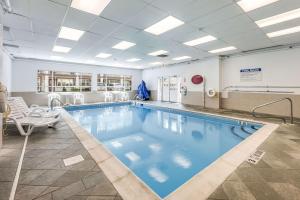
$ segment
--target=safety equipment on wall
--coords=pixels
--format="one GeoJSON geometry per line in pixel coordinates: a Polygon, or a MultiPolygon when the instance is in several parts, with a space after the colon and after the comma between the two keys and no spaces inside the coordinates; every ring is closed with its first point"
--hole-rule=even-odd
{"type": "Polygon", "coordinates": [[[210,88],[209,90],[208,88],[207,95],[207,96],[211,98],[216,96],[216,91],[214,89],[210,88]]]}
{"type": "Polygon", "coordinates": [[[204,77],[200,75],[194,75],[191,80],[193,84],[200,84],[204,81],[204,77]]]}
{"type": "Polygon", "coordinates": [[[185,96],[187,95],[187,87],[185,86],[181,86],[180,89],[180,93],[185,96]]]}

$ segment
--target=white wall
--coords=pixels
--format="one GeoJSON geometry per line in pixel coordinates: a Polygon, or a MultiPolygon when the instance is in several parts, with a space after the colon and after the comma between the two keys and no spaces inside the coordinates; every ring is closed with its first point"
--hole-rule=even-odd
{"type": "Polygon", "coordinates": [[[11,88],[12,82],[11,83],[12,73],[12,63],[11,59],[9,55],[5,50],[1,49],[0,50],[0,82],[2,82],[7,88],[8,92],[11,92],[11,88]]]}
{"type": "Polygon", "coordinates": [[[92,91],[96,91],[97,85],[97,74],[101,73],[102,74],[114,74],[131,75],[133,83],[133,90],[136,90],[138,86],[142,79],[142,70],[128,69],[117,68],[111,67],[103,67],[87,65],[78,64],[62,63],[46,61],[29,60],[21,59],[16,59],[18,60],[13,60],[12,65],[13,65],[12,72],[12,92],[35,92],[37,87],[37,70],[50,70],[63,71],[76,72],[93,73],[92,91]]]}
{"type": "MultiPolygon", "coordinates": [[[[277,51],[260,53],[256,54],[241,56],[233,57],[226,59],[222,61],[222,80],[222,87],[233,86],[246,86],[244,85],[253,86],[300,86],[300,51],[299,47],[294,49],[288,49],[277,51]],[[240,82],[240,69],[245,68],[250,68],[253,67],[261,67],[263,74],[263,81],[247,82],[240,82]]],[[[300,94],[300,89],[293,89],[288,91],[293,91],[297,94],[300,94]]],[[[289,90],[287,89],[271,89],[274,90],[289,90]]]]}
{"type": "Polygon", "coordinates": [[[188,91],[198,91],[202,93],[203,89],[202,85],[194,85],[191,81],[192,75],[203,75],[206,80],[206,84],[207,88],[212,88],[219,92],[220,82],[219,83],[220,75],[220,71],[219,73],[220,67],[220,62],[218,57],[189,64],[181,64],[168,67],[155,68],[151,69],[147,69],[143,71],[143,79],[146,83],[149,90],[157,90],[158,78],[164,76],[172,76],[176,75],[181,77],[186,80],[183,84],[188,87],[188,91]]]}

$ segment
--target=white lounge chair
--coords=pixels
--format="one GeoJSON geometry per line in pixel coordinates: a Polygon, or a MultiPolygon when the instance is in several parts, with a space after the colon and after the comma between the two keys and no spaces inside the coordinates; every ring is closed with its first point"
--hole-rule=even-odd
{"type": "Polygon", "coordinates": [[[128,101],[129,99],[129,94],[126,92],[121,92],[120,95],[120,100],[123,101],[128,101]]]}
{"type": "Polygon", "coordinates": [[[15,105],[14,107],[18,109],[19,112],[24,113],[25,116],[36,114],[40,115],[43,117],[55,117],[53,118],[59,117],[60,113],[60,111],[58,110],[53,110],[53,111],[48,108],[37,106],[39,105],[33,105],[29,107],[28,106],[22,97],[8,97],[7,101],[11,104],[13,103],[15,105]]]}
{"type": "Polygon", "coordinates": [[[84,104],[84,95],[81,93],[74,93],[73,96],[73,103],[74,105],[79,101],[80,104],[84,104]]]}
{"type": "Polygon", "coordinates": [[[9,112],[8,118],[5,123],[10,124],[15,124],[21,135],[24,136],[30,135],[36,127],[54,126],[59,122],[60,118],[59,116],[57,117],[43,117],[40,113],[36,113],[32,112],[27,115],[22,111],[22,108],[18,107],[18,106],[15,101],[9,100],[7,102],[8,114],[9,112]]]}
{"type": "Polygon", "coordinates": [[[104,93],[105,101],[105,102],[109,102],[113,101],[113,94],[110,92],[106,92],[104,93]]]}

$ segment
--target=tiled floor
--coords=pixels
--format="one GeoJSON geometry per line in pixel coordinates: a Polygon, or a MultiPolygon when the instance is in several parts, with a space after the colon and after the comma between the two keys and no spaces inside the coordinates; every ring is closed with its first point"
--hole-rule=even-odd
{"type": "MultiPolygon", "coordinates": [[[[79,200],[83,199],[94,200],[117,200],[121,199],[114,187],[108,180],[82,145],[67,125],[61,122],[56,129],[39,129],[30,136],[25,155],[15,199],[25,200],[30,199],[43,199],[47,200],[56,199],[72,199],[79,200]],[[66,167],[63,160],[78,155],[82,155],[84,159],[82,162],[66,167]]],[[[283,125],[276,131],[275,131],[259,149],[266,151],[266,153],[262,160],[256,165],[249,164],[245,162],[210,196],[210,200],[225,200],[229,199],[238,200],[248,199],[267,200],[285,199],[287,200],[300,199],[300,125],[291,126],[283,125]]],[[[24,140],[24,137],[19,136],[16,130],[11,129],[8,136],[4,137],[4,145],[0,152],[0,199],[7,200],[9,195],[24,140]]],[[[209,112],[218,113],[225,113],[228,115],[240,117],[249,116],[242,113],[235,113],[224,111],[209,110],[209,112]]],[[[192,110],[198,110],[198,108],[192,107],[186,107],[192,110]]],[[[183,108],[184,107],[174,104],[170,106],[183,108]]]]}
{"type": "MultiPolygon", "coordinates": [[[[56,129],[38,129],[29,137],[15,198],[17,200],[27,200],[31,199],[42,200],[76,199],[81,200],[121,200],[121,198],[116,190],[90,156],[76,137],[65,123],[59,123],[56,129]],[[63,159],[75,156],[82,155],[85,161],[66,167],[64,164],[63,159]]],[[[19,136],[15,130],[9,130],[9,136],[4,137],[4,145],[0,152],[0,199],[7,200],[9,196],[10,190],[17,166],[22,146],[24,141],[24,137],[19,136]]]]}

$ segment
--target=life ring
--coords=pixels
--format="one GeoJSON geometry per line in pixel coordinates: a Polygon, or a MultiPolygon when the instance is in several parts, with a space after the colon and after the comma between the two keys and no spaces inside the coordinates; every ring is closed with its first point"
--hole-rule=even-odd
{"type": "Polygon", "coordinates": [[[207,94],[207,96],[211,98],[216,96],[216,91],[213,89],[208,89],[207,94]]]}

